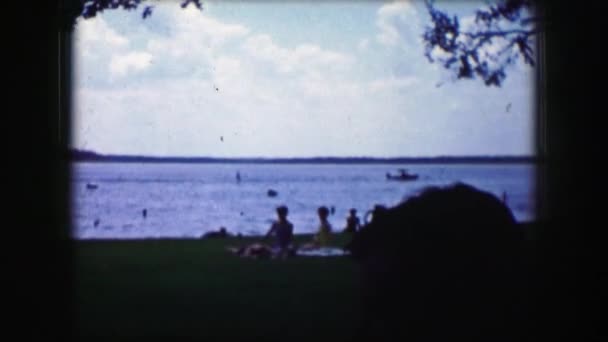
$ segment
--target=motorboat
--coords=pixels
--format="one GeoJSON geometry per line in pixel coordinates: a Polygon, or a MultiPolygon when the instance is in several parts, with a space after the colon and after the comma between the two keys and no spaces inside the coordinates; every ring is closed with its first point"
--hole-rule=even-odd
{"type": "Polygon", "coordinates": [[[407,169],[398,169],[399,173],[394,175],[393,175],[389,173],[386,174],[386,180],[405,181],[411,181],[416,180],[420,177],[416,174],[414,174],[410,173],[407,169]]]}

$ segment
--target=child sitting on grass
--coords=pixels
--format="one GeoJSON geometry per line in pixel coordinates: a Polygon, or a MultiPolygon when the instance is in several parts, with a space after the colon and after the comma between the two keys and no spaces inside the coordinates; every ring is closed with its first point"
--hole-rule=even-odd
{"type": "Polygon", "coordinates": [[[247,246],[237,247],[228,247],[227,250],[243,257],[262,258],[277,257],[284,258],[295,255],[295,251],[292,247],[293,231],[293,224],[287,220],[288,208],[285,206],[281,206],[276,209],[278,220],[273,222],[270,228],[264,237],[266,239],[272,235],[273,235],[277,238],[273,249],[266,244],[258,243],[254,243],[247,246]]]}
{"type": "Polygon", "coordinates": [[[358,218],[356,214],[357,210],[353,208],[349,210],[350,214],[347,218],[346,220],[347,222],[346,226],[344,230],[345,233],[354,233],[358,231],[361,228],[359,216],[358,218]]]}
{"type": "Polygon", "coordinates": [[[278,249],[278,256],[284,258],[288,256],[293,237],[293,224],[287,220],[288,208],[285,206],[281,206],[276,209],[278,220],[273,223],[268,231],[265,236],[265,239],[272,235],[275,235],[276,239],[275,247],[278,249]]]}
{"type": "Polygon", "coordinates": [[[328,208],[324,206],[319,207],[317,211],[320,222],[319,228],[317,232],[314,236],[312,242],[307,244],[302,245],[299,249],[302,250],[306,250],[317,249],[323,247],[327,247],[330,242],[331,233],[332,229],[331,225],[327,219],[329,212],[328,208]]]}

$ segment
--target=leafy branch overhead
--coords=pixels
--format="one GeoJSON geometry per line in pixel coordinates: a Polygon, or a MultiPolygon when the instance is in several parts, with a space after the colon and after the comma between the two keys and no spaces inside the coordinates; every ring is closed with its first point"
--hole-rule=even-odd
{"type": "MultiPolygon", "coordinates": [[[[131,11],[136,10],[141,7],[143,7],[142,16],[144,19],[153,14],[154,5],[149,4],[158,1],[142,0],[63,0],[61,5],[65,20],[65,29],[69,30],[73,29],[76,18],[81,16],[86,19],[92,18],[106,10],[111,9],[121,9],[131,11]]],[[[192,4],[202,11],[202,0],[182,0],[179,5],[184,8],[192,4]]]]}
{"type": "MultiPolygon", "coordinates": [[[[84,0],[84,7],[81,15],[85,18],[89,18],[93,17],[107,9],[117,9],[134,10],[147,0],[84,0]]],[[[180,3],[182,8],[187,7],[190,3],[194,4],[198,9],[202,9],[202,5],[200,0],[184,0],[180,3]]],[[[144,19],[152,14],[153,5],[146,5],[142,13],[144,19]]]]}
{"type": "Polygon", "coordinates": [[[541,18],[532,15],[532,0],[502,0],[486,8],[477,10],[474,17],[464,23],[456,16],[452,17],[435,7],[433,0],[426,0],[426,5],[431,18],[431,25],[426,28],[423,37],[425,44],[425,55],[430,62],[439,62],[444,67],[454,72],[458,79],[472,79],[479,76],[487,86],[500,86],[506,78],[505,68],[513,63],[521,57],[525,63],[531,66],[535,65],[533,54],[533,38],[540,30],[536,27],[541,18]]]}

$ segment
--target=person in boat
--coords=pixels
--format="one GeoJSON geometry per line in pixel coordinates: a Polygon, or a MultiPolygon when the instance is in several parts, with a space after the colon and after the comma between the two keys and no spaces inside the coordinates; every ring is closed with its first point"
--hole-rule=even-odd
{"type": "Polygon", "coordinates": [[[346,227],[344,228],[344,232],[347,233],[355,233],[360,227],[360,220],[358,216],[356,215],[357,211],[357,210],[353,208],[349,211],[350,215],[347,217],[346,222],[346,227]]]}
{"type": "Polygon", "coordinates": [[[290,249],[292,243],[293,235],[293,224],[287,220],[288,210],[287,206],[279,206],[276,210],[278,220],[274,221],[265,236],[267,238],[274,234],[276,239],[275,246],[278,250],[278,256],[284,258],[289,255],[290,249]]]}
{"type": "Polygon", "coordinates": [[[393,175],[389,174],[391,173],[386,173],[386,178],[390,180],[413,180],[418,178],[418,175],[410,173],[409,173],[407,169],[399,169],[397,174],[393,175]]]}
{"type": "Polygon", "coordinates": [[[389,179],[404,179],[409,178],[413,175],[411,175],[404,169],[399,169],[397,174],[393,175],[389,174],[391,173],[386,173],[386,178],[389,179]]]}
{"type": "Polygon", "coordinates": [[[397,177],[401,178],[402,179],[408,179],[416,177],[416,175],[409,172],[408,169],[399,169],[399,173],[397,177]]]}
{"type": "Polygon", "coordinates": [[[329,213],[329,209],[324,206],[320,206],[317,211],[320,223],[317,233],[313,237],[312,242],[303,245],[298,249],[303,250],[309,250],[316,249],[329,246],[332,229],[331,225],[328,220],[329,213]]]}

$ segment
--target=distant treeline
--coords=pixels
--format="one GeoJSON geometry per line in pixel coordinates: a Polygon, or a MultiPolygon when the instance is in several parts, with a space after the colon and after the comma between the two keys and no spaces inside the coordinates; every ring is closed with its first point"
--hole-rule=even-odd
{"type": "Polygon", "coordinates": [[[369,157],[318,157],[296,158],[226,158],[204,157],[162,157],[140,156],[118,155],[104,155],[89,151],[75,150],[70,150],[70,161],[104,162],[175,163],[231,163],[284,164],[425,164],[434,163],[438,164],[451,163],[465,164],[478,163],[533,163],[541,161],[537,158],[532,156],[449,156],[427,157],[395,157],[391,158],[369,157]]]}

